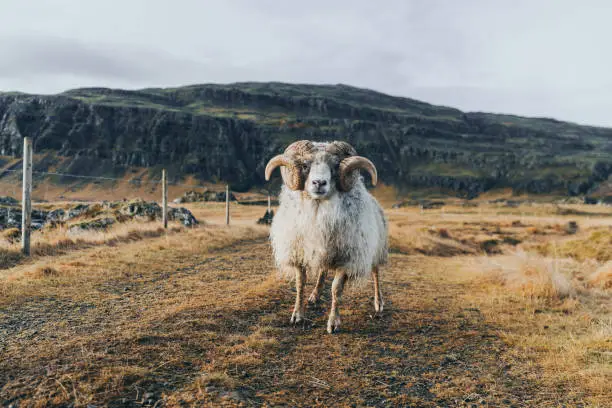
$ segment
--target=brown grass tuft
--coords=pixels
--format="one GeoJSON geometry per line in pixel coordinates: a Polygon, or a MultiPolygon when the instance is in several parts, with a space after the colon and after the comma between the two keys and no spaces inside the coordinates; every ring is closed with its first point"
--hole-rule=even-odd
{"type": "Polygon", "coordinates": [[[228,389],[234,388],[236,384],[234,380],[225,372],[212,372],[203,375],[197,380],[198,385],[203,386],[211,386],[220,387],[228,389]]]}
{"type": "Polygon", "coordinates": [[[607,263],[603,265],[588,277],[587,282],[589,286],[603,289],[607,290],[612,289],[612,261],[608,261],[607,263]]]}
{"type": "Polygon", "coordinates": [[[10,228],[3,231],[2,232],[2,236],[5,240],[11,244],[15,243],[19,241],[21,236],[21,231],[17,228],[10,228]]]}
{"type": "Polygon", "coordinates": [[[531,226],[533,227],[528,227],[526,230],[529,234],[536,235],[541,233],[542,231],[537,227],[535,227],[531,226]]]}
{"type": "Polygon", "coordinates": [[[606,262],[612,260],[612,228],[599,228],[586,235],[584,235],[579,238],[563,241],[559,243],[554,242],[546,242],[536,247],[536,250],[543,255],[563,257],[570,257],[582,261],[592,259],[602,262],[606,262]]]}
{"type": "Polygon", "coordinates": [[[557,299],[563,299],[575,293],[571,282],[564,274],[559,271],[559,266],[554,260],[520,251],[512,255],[495,258],[486,258],[485,269],[488,279],[530,298],[557,299]]]}
{"type": "Polygon", "coordinates": [[[33,279],[43,279],[52,277],[56,277],[60,276],[60,272],[56,269],[52,267],[48,266],[42,266],[37,268],[32,271],[26,273],[26,276],[33,279]]]}
{"type": "Polygon", "coordinates": [[[451,237],[449,232],[448,229],[444,228],[439,228],[437,232],[438,232],[438,234],[441,238],[450,239],[451,237]]]}

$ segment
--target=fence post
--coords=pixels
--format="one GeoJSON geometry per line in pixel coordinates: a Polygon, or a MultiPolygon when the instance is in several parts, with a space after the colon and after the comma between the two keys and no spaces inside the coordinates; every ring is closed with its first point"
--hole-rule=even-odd
{"type": "Polygon", "coordinates": [[[230,223],[230,200],[229,189],[229,185],[226,185],[226,225],[229,225],[230,223]]]}
{"type": "Polygon", "coordinates": [[[28,137],[24,137],[23,154],[22,203],[22,251],[24,255],[29,256],[30,254],[31,219],[31,203],[32,181],[32,155],[33,157],[31,139],[28,137]]]}
{"type": "Polygon", "coordinates": [[[162,197],[163,225],[166,230],[168,226],[168,200],[167,177],[167,173],[166,169],[162,169],[162,197]]]}

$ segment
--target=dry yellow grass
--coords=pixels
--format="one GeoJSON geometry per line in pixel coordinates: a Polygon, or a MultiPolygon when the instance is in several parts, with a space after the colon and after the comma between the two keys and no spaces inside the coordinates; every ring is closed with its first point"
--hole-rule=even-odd
{"type": "Polygon", "coordinates": [[[608,261],[608,262],[600,267],[588,277],[588,284],[594,287],[605,289],[612,289],[612,261],[608,261]]]}
{"type": "Polygon", "coordinates": [[[485,278],[494,284],[499,284],[510,290],[516,291],[528,298],[538,298],[558,300],[574,294],[575,290],[569,277],[562,271],[563,267],[558,260],[544,258],[539,256],[520,251],[511,255],[492,258],[486,257],[481,268],[485,278]]]}
{"type": "Polygon", "coordinates": [[[134,241],[156,237],[169,233],[177,233],[185,228],[178,225],[171,225],[167,231],[157,223],[150,223],[134,221],[119,224],[106,231],[98,231],[92,230],[73,233],[63,227],[36,231],[32,235],[32,245],[31,250],[32,258],[27,259],[22,257],[20,243],[15,240],[0,242],[0,277],[7,274],[6,269],[14,267],[22,263],[41,258],[58,256],[70,252],[101,245],[112,247],[134,241]]]}
{"type": "Polygon", "coordinates": [[[466,303],[479,308],[490,322],[498,327],[499,333],[509,347],[504,360],[515,374],[533,378],[535,374],[516,362],[526,357],[542,369],[539,379],[549,391],[552,398],[560,400],[569,394],[582,397],[586,406],[603,407],[610,398],[610,384],[612,377],[612,342],[612,293],[598,290],[608,270],[608,265],[599,265],[596,261],[580,262],[573,259],[550,259],[534,253],[519,253],[491,258],[477,259],[463,267],[464,277],[473,276],[480,285],[474,287],[474,291],[461,296],[466,303]]]}
{"type": "MultiPolygon", "coordinates": [[[[609,401],[611,334],[609,266],[596,259],[548,258],[520,251],[553,241],[588,240],[592,233],[610,226],[607,215],[562,215],[551,206],[512,209],[487,206],[476,208],[449,207],[442,210],[389,209],[392,255],[382,279],[387,309],[380,318],[373,315],[370,286],[348,287],[342,304],[344,330],[336,336],[323,335],[328,297],[325,293],[323,307],[308,308],[306,325],[294,328],[288,325],[294,293],[289,284],[276,280],[266,228],[254,225],[266,208],[232,205],[232,227],[224,227],[224,205],[217,203],[186,204],[206,226],[157,234],[157,224],[130,224],[84,237],[86,244],[57,249],[65,237],[61,231],[34,240],[56,249],[38,252],[31,260],[20,259],[0,276],[0,399],[28,406],[220,406],[512,406],[570,406],[603,407],[609,401]],[[563,226],[576,219],[581,229],[570,237],[563,226]]],[[[11,256],[17,248],[5,242],[2,247],[11,256]]]]}
{"type": "Polygon", "coordinates": [[[539,252],[543,254],[564,257],[571,257],[580,260],[594,259],[603,262],[612,260],[612,227],[595,227],[578,238],[558,241],[546,242],[536,247],[539,252]]]}

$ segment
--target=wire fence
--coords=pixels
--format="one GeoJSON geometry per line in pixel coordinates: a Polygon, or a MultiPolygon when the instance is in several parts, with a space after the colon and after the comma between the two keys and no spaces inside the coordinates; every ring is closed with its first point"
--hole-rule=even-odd
{"type": "MultiPolygon", "coordinates": [[[[101,176],[93,176],[59,172],[33,171],[30,173],[34,176],[53,176],[70,178],[88,180],[111,181],[117,183],[123,183],[135,185],[152,185],[154,186],[162,184],[162,179],[148,180],[143,180],[140,178],[134,178],[130,179],[101,176]]],[[[167,186],[179,187],[189,189],[207,189],[210,187],[203,184],[187,184],[176,182],[168,181],[167,186]]],[[[18,174],[23,173],[22,169],[5,169],[0,171],[0,181],[10,184],[22,183],[20,180],[9,180],[3,179],[1,178],[7,174],[4,173],[18,174]]],[[[225,185],[221,188],[225,191],[225,185]]]]}
{"type": "MultiPolygon", "coordinates": [[[[12,197],[16,199],[21,191],[21,233],[22,251],[26,256],[30,254],[30,239],[32,228],[32,196],[34,189],[38,196],[42,194],[44,198],[36,201],[47,201],[50,185],[53,189],[58,185],[53,183],[48,178],[58,177],[79,180],[112,182],[111,195],[115,193],[118,184],[128,184],[139,187],[152,186],[152,190],[148,191],[149,195],[155,194],[155,201],[161,202],[161,216],[164,229],[168,227],[168,219],[171,208],[168,208],[168,187],[171,186],[189,190],[208,189],[209,187],[202,184],[189,184],[169,181],[167,170],[162,168],[160,179],[145,179],[141,176],[128,179],[121,177],[97,176],[55,171],[34,170],[33,165],[33,154],[31,138],[24,138],[24,153],[21,169],[14,168],[0,169],[0,185],[2,189],[0,196],[4,193],[11,193],[7,186],[12,186],[12,197]]],[[[230,225],[230,199],[231,195],[229,185],[224,185],[225,198],[226,225],[230,225]]],[[[78,183],[67,186],[65,192],[79,193],[79,187],[83,194],[89,194],[93,191],[86,189],[78,183]]],[[[58,196],[57,190],[54,191],[56,200],[65,198],[63,194],[58,196]]],[[[9,209],[6,215],[7,221],[10,214],[9,209]]],[[[85,201],[99,201],[93,199],[85,201]]]]}

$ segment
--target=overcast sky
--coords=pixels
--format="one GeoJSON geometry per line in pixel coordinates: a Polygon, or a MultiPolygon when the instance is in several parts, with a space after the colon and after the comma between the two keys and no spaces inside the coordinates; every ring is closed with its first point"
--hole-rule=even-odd
{"type": "Polygon", "coordinates": [[[94,86],[130,88],[175,86],[197,83],[249,81],[279,81],[327,84],[342,83],[465,109],[552,117],[581,123],[612,126],[612,1],[542,0],[445,0],[324,0],[295,1],[281,0],[2,0],[0,6],[0,90],[39,93],[54,93],[77,87],[94,86]]]}

